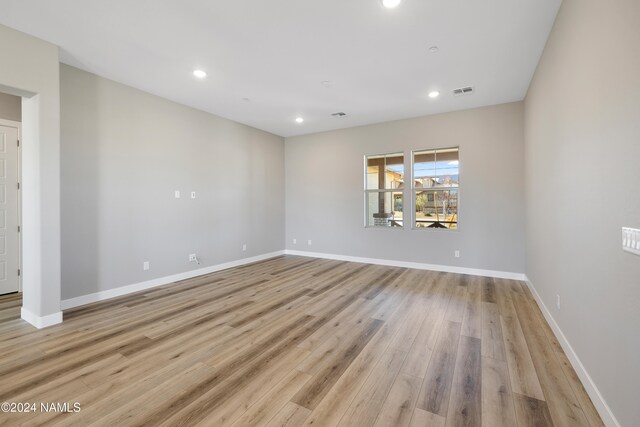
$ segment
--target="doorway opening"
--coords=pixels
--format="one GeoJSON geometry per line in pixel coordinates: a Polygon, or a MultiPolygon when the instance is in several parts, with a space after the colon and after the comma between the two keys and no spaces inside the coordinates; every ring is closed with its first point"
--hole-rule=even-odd
{"type": "Polygon", "coordinates": [[[22,292],[21,233],[21,194],[20,148],[22,117],[22,101],[20,97],[0,92],[0,296],[22,292]]]}

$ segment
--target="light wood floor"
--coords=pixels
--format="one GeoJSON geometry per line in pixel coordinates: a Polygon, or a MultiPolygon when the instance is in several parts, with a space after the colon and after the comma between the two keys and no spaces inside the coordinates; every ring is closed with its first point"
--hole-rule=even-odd
{"type": "Polygon", "coordinates": [[[65,312],[64,324],[38,331],[19,319],[19,296],[0,297],[0,402],[80,402],[79,413],[0,414],[0,421],[6,425],[92,425],[317,426],[602,426],[602,422],[524,283],[452,274],[287,256],[229,270],[65,312]]]}

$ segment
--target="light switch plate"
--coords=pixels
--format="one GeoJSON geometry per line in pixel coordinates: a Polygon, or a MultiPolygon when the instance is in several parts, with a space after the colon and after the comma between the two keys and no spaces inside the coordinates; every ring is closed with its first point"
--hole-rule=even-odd
{"type": "Polygon", "coordinates": [[[638,229],[623,227],[622,230],[622,240],[623,250],[640,256],[640,229],[638,229]]]}

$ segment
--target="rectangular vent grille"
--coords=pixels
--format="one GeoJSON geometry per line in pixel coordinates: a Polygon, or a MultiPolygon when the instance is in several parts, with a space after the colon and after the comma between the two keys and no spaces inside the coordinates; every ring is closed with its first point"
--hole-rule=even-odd
{"type": "Polygon", "coordinates": [[[455,96],[459,96],[472,94],[474,92],[474,88],[470,86],[465,87],[456,89],[453,90],[454,97],[455,96]]]}

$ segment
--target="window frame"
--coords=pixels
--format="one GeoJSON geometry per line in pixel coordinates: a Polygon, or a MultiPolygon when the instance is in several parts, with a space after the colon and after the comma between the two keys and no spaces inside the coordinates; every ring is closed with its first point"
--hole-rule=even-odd
{"type": "Polygon", "coordinates": [[[411,230],[416,230],[432,232],[459,232],[461,228],[462,208],[461,210],[462,205],[461,201],[462,197],[462,184],[461,186],[463,172],[460,145],[455,146],[446,146],[438,148],[428,148],[412,150],[410,155],[411,165],[411,169],[410,173],[411,177],[410,195],[411,205],[411,230]],[[447,228],[416,227],[416,192],[414,171],[415,163],[415,153],[426,151],[434,151],[436,152],[442,150],[450,150],[452,149],[457,149],[458,153],[458,187],[449,187],[457,189],[457,216],[456,227],[455,229],[447,228]]]}
{"type": "Polygon", "coordinates": [[[363,154],[363,186],[364,190],[363,194],[364,216],[364,229],[385,229],[406,230],[406,181],[407,177],[406,168],[406,154],[404,150],[399,151],[393,151],[382,153],[363,154]],[[373,157],[388,157],[397,156],[402,154],[403,175],[405,184],[402,189],[368,189],[368,158],[373,157]],[[402,226],[383,226],[369,225],[368,216],[369,213],[368,196],[373,193],[391,193],[393,199],[393,193],[402,193],[402,204],[403,212],[402,226]]]}

